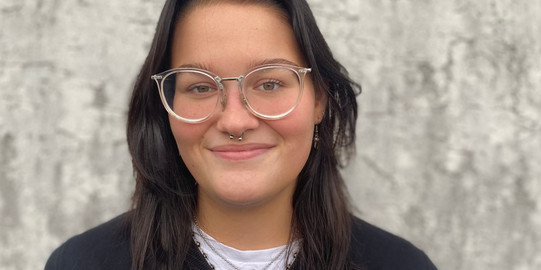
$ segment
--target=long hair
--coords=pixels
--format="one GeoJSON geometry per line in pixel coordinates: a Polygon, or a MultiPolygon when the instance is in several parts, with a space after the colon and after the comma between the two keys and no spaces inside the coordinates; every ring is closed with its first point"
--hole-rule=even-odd
{"type": "MultiPolygon", "coordinates": [[[[161,104],[157,88],[149,76],[170,68],[172,38],[177,20],[196,2],[210,2],[198,0],[189,1],[167,0],[161,13],[149,53],[136,80],[129,107],[127,129],[127,137],[136,179],[136,186],[132,201],[132,209],[130,213],[132,269],[178,269],[186,260],[192,241],[192,224],[197,205],[197,189],[195,180],[182,161],[169,125],[167,113],[161,104]]],[[[292,229],[302,237],[301,247],[296,262],[300,269],[348,269],[352,267],[349,251],[351,234],[351,218],[344,183],[338,167],[352,155],[355,148],[355,127],[357,115],[356,95],[361,91],[360,85],[350,80],[345,69],[335,60],[316,23],[314,16],[305,0],[234,0],[238,2],[254,2],[277,7],[287,15],[302,53],[312,71],[311,75],[316,93],[328,96],[328,102],[324,117],[319,126],[320,143],[317,148],[313,148],[304,167],[299,174],[297,186],[293,196],[293,210],[292,229]]]]}

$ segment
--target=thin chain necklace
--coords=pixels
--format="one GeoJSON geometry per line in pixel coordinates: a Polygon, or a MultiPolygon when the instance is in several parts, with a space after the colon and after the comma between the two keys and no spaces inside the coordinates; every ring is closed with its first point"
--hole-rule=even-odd
{"type": "MultiPolygon", "coordinates": [[[[222,254],[212,245],[210,241],[206,236],[198,224],[197,219],[194,219],[195,226],[199,235],[200,235],[206,245],[210,247],[213,252],[234,269],[241,270],[238,266],[235,265],[222,254]]],[[[201,244],[195,237],[195,234],[193,237],[197,247],[198,247],[209,264],[211,269],[215,269],[214,265],[209,261],[208,256],[202,249],[201,244]]],[[[266,270],[279,258],[283,255],[287,248],[286,246],[281,252],[271,259],[271,261],[260,270],[266,270]]],[[[287,263],[286,269],[288,270],[291,268],[292,262],[287,263]]],[[[296,251],[293,255],[294,260],[297,256],[296,251]]]]}

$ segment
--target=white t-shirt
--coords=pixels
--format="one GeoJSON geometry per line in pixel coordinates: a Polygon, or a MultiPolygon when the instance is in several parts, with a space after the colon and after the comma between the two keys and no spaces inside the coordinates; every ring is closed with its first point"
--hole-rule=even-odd
{"type": "Polygon", "coordinates": [[[200,243],[199,247],[201,252],[207,255],[207,261],[214,266],[216,270],[234,270],[236,269],[219,256],[217,252],[219,253],[235,266],[239,269],[246,270],[277,269],[286,269],[286,256],[289,255],[288,263],[292,263],[294,260],[294,255],[298,250],[298,242],[294,242],[288,255],[287,249],[287,245],[268,249],[258,250],[239,250],[225,245],[219,242],[203,231],[198,229],[194,223],[193,228],[195,241],[200,243]],[[217,253],[210,247],[208,243],[213,246],[217,253]],[[274,259],[271,265],[268,264],[274,259]],[[201,236],[199,232],[203,234],[201,236]]]}

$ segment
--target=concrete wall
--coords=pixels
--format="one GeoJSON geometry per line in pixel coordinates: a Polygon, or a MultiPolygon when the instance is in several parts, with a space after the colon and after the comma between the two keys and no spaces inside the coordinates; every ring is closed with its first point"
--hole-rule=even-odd
{"type": "MultiPolygon", "coordinates": [[[[541,56],[541,1],[476,0],[424,1],[356,0],[340,1],[310,0],[321,27],[336,55],[364,87],[364,93],[359,97],[358,154],[345,170],[352,198],[360,216],[410,240],[427,252],[440,269],[541,269],[541,263],[541,56]]],[[[130,87],[146,53],[163,0],[127,1],[1,0],[0,12],[0,269],[41,269],[51,251],[69,237],[125,211],[134,185],[125,142],[125,117],[130,87]]]]}

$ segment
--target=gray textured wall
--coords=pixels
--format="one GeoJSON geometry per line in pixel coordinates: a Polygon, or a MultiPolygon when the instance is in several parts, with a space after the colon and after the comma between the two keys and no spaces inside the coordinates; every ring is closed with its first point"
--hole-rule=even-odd
{"type": "MultiPolygon", "coordinates": [[[[337,57],[364,86],[364,93],[359,97],[358,155],[344,171],[358,212],[364,218],[409,239],[427,252],[441,269],[541,269],[541,90],[541,1],[480,0],[419,1],[363,0],[336,1],[310,0],[322,29],[337,57]]],[[[70,236],[102,222],[126,210],[133,187],[132,174],[124,137],[125,117],[130,87],[148,47],[163,0],[133,1],[2,0],[0,6],[0,269],[41,269],[51,251],[70,236]]]]}

